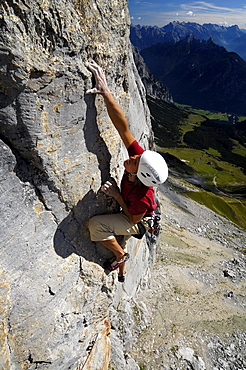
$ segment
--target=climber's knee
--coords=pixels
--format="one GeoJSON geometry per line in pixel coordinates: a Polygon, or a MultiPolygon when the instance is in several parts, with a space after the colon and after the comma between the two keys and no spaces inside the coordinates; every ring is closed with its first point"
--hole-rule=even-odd
{"type": "Polygon", "coordinates": [[[89,219],[89,228],[90,236],[92,241],[102,241],[112,239],[114,236],[112,230],[109,230],[109,229],[107,225],[107,216],[109,215],[96,215],[89,219]]]}

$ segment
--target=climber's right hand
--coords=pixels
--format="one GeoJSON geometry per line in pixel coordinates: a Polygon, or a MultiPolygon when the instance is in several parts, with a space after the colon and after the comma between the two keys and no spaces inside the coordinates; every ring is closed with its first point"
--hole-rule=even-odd
{"type": "Polygon", "coordinates": [[[119,187],[114,186],[110,181],[106,181],[102,186],[101,189],[104,193],[115,198],[117,197],[117,196],[120,192],[118,188],[119,187]]]}
{"type": "Polygon", "coordinates": [[[88,64],[88,67],[93,74],[95,78],[96,82],[96,86],[93,88],[86,91],[86,94],[99,94],[103,95],[109,93],[110,93],[109,88],[108,88],[104,72],[102,68],[93,61],[92,63],[88,64]]]}

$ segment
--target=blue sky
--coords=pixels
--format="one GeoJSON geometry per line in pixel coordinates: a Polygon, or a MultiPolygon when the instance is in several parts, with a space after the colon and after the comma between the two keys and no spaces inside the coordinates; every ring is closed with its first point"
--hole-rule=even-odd
{"type": "Polygon", "coordinates": [[[200,24],[209,23],[217,24],[225,26],[237,25],[241,28],[246,29],[246,0],[221,0],[211,1],[171,0],[146,0],[128,0],[130,14],[132,23],[134,24],[149,25],[156,25],[161,27],[175,20],[182,22],[195,22],[200,24]]]}

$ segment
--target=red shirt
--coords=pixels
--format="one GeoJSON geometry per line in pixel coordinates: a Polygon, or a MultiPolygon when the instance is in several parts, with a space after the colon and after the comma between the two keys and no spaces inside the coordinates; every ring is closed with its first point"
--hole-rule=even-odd
{"type": "MultiPolygon", "coordinates": [[[[125,171],[121,183],[121,194],[123,198],[126,203],[128,210],[131,215],[137,215],[145,213],[148,215],[152,213],[156,209],[157,205],[154,199],[154,187],[148,187],[144,185],[140,186],[136,186],[133,182],[128,181],[128,175],[125,171]]],[[[128,147],[128,152],[129,156],[132,156],[144,153],[144,149],[140,146],[136,140],[128,147]]]]}

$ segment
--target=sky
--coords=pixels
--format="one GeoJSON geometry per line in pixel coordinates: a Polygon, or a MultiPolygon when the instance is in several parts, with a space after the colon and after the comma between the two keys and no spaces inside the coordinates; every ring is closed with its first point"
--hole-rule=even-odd
{"type": "Polygon", "coordinates": [[[158,26],[161,27],[173,21],[186,22],[193,22],[201,24],[208,23],[217,24],[221,26],[225,26],[238,25],[239,28],[246,29],[246,0],[221,0],[211,1],[174,0],[146,0],[128,0],[131,22],[134,24],[158,26]]]}

